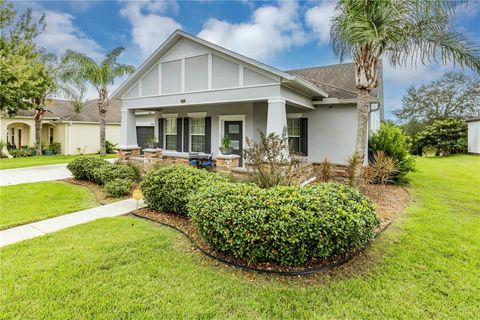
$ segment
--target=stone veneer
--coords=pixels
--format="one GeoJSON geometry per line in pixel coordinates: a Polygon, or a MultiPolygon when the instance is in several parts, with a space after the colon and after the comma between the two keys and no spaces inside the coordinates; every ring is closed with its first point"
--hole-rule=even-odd
{"type": "Polygon", "coordinates": [[[240,156],[238,155],[232,154],[230,155],[218,155],[216,158],[216,165],[217,169],[225,171],[232,171],[234,168],[239,167],[240,156]]]}
{"type": "Polygon", "coordinates": [[[128,161],[131,157],[136,157],[140,156],[140,152],[141,148],[137,147],[133,148],[117,148],[117,155],[119,162],[124,162],[128,161]]]}

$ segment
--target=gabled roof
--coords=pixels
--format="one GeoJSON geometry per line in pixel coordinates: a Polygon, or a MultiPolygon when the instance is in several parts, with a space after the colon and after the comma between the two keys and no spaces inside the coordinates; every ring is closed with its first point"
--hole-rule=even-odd
{"type": "Polygon", "coordinates": [[[160,47],[156,49],[136,71],[114,91],[111,97],[114,98],[119,98],[145,74],[156,62],[160,57],[182,38],[185,38],[235,58],[243,62],[254,66],[276,75],[282,78],[282,83],[291,83],[298,87],[305,90],[313,95],[317,95],[321,97],[326,97],[329,95],[317,86],[302,78],[295,75],[284,72],[275,68],[222,47],[200,38],[187,33],[181,30],[176,30],[160,47]]]}
{"type": "MultiPolygon", "coordinates": [[[[343,64],[339,64],[299,69],[286,71],[286,72],[303,78],[328,93],[329,97],[333,97],[341,99],[357,99],[357,91],[355,83],[355,67],[353,63],[345,63],[343,64]]],[[[382,68],[380,68],[379,83],[379,87],[371,91],[370,95],[373,97],[382,98],[382,91],[383,79],[382,68]]]]}
{"type": "MultiPolygon", "coordinates": [[[[49,120],[84,122],[100,122],[97,100],[90,100],[85,102],[80,112],[78,113],[74,111],[72,101],[57,99],[53,99],[53,104],[46,109],[47,111],[44,116],[44,119],[49,120]]],[[[121,106],[120,101],[116,99],[112,99],[106,115],[106,123],[121,123],[121,106]]],[[[34,114],[34,110],[19,110],[15,116],[33,118],[34,114]]]]}

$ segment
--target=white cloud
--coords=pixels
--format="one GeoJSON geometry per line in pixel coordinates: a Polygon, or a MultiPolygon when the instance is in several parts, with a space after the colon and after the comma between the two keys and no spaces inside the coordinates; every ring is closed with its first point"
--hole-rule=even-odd
{"type": "Polygon", "coordinates": [[[64,13],[48,10],[43,10],[41,11],[35,11],[34,16],[39,17],[43,12],[45,15],[46,26],[44,31],[38,36],[37,41],[38,45],[47,49],[47,51],[53,52],[59,55],[63,54],[66,49],[70,49],[85,53],[94,58],[97,58],[101,56],[103,51],[101,46],[94,40],[81,31],[74,23],[74,17],[68,13],[64,13]]]}
{"type": "Polygon", "coordinates": [[[319,5],[311,8],[306,11],[305,18],[306,24],[311,27],[316,36],[320,41],[321,43],[325,43],[329,42],[330,38],[330,29],[331,23],[330,21],[336,12],[335,10],[336,2],[324,2],[319,5]]]}
{"type": "Polygon", "coordinates": [[[144,2],[126,2],[120,12],[122,16],[128,19],[132,26],[132,41],[140,50],[141,56],[146,57],[149,55],[174,31],[182,28],[181,24],[172,18],[164,15],[167,10],[177,11],[178,7],[177,3],[172,1],[157,2],[149,1],[144,2]]]}
{"type": "Polygon", "coordinates": [[[306,37],[299,19],[299,5],[295,2],[290,1],[286,2],[281,2],[278,6],[270,5],[258,8],[253,12],[250,22],[242,23],[231,23],[213,18],[207,21],[204,25],[198,36],[206,40],[247,56],[261,60],[265,60],[297,45],[301,45],[305,43],[306,37]]]}

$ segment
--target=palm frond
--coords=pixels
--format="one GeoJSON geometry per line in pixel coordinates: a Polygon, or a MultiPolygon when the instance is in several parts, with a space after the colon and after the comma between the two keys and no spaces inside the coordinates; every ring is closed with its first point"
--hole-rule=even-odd
{"type": "Polygon", "coordinates": [[[116,61],[121,54],[124,50],[124,48],[120,46],[121,47],[117,47],[111,50],[106,53],[105,57],[101,63],[101,65],[111,65],[116,64],[116,61]]]}

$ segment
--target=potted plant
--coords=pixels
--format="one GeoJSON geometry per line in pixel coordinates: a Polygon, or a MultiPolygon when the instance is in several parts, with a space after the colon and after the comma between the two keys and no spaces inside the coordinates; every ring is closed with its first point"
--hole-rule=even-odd
{"type": "Polygon", "coordinates": [[[233,152],[233,148],[231,146],[231,142],[229,137],[226,136],[222,138],[221,143],[220,152],[224,155],[228,155],[232,153],[233,152]]]}
{"type": "Polygon", "coordinates": [[[147,142],[146,144],[147,148],[148,148],[152,149],[157,147],[157,140],[155,136],[150,136],[147,138],[147,142]]]}

